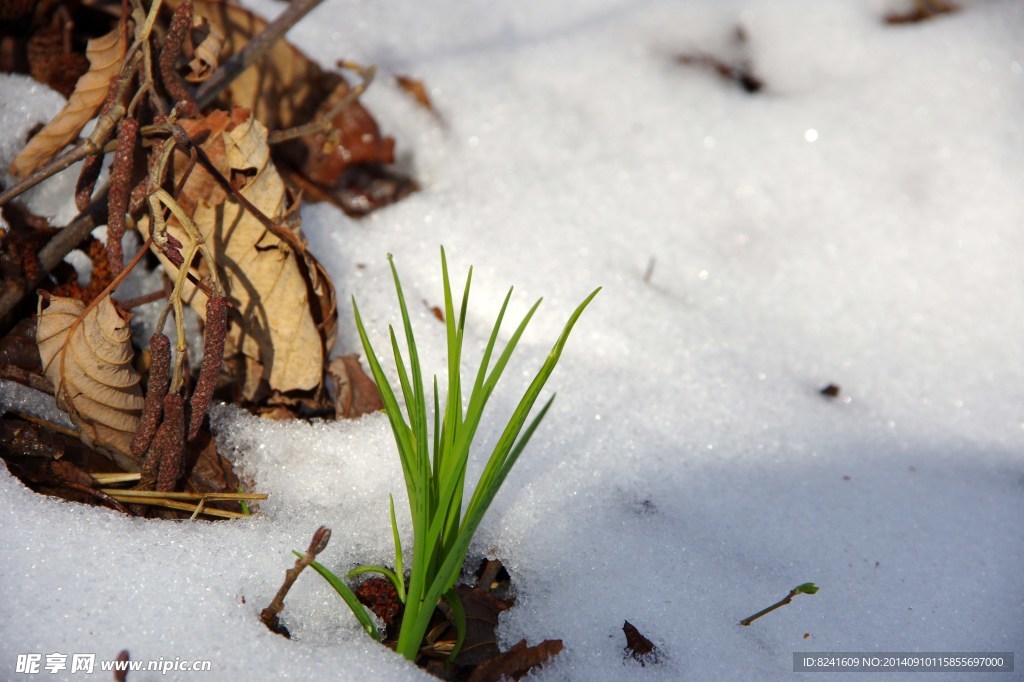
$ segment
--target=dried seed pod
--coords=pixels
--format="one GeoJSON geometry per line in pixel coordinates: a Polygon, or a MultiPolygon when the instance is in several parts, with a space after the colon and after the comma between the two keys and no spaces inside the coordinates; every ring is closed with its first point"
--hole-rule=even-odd
{"type": "Polygon", "coordinates": [[[207,302],[204,353],[197,383],[190,400],[191,413],[188,434],[188,440],[194,439],[198,433],[211,402],[222,363],[227,331],[227,300],[222,294],[209,297],[207,302]]]}
{"type": "Polygon", "coordinates": [[[143,410],[139,425],[131,444],[131,454],[140,460],[148,450],[159,425],[163,410],[164,399],[169,388],[171,363],[170,340],[164,335],[156,332],[150,339],[149,345],[151,357],[149,378],[143,410]]]}
{"type": "Polygon", "coordinates": [[[193,9],[192,0],[184,0],[175,11],[170,22],[159,60],[160,72],[164,87],[169,95],[177,102],[182,104],[185,115],[190,116],[198,114],[198,107],[183,79],[176,70],[178,58],[181,54],[184,42],[187,38],[192,25],[193,9]]]}
{"type": "Polygon", "coordinates": [[[173,490],[178,480],[184,473],[185,442],[184,437],[184,399],[178,394],[170,394],[165,397],[164,406],[164,419],[153,440],[150,455],[156,456],[159,464],[156,485],[156,490],[164,492],[173,490]]]}
{"type": "Polygon", "coordinates": [[[123,260],[122,239],[125,231],[127,214],[131,192],[130,184],[134,165],[134,155],[139,126],[138,121],[133,118],[125,118],[119,123],[116,149],[112,166],[108,206],[107,253],[112,272],[115,277],[120,274],[124,266],[123,260]]]}

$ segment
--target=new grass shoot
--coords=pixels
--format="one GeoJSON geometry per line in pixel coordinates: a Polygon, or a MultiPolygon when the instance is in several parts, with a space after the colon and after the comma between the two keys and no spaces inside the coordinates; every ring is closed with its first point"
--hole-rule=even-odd
{"type": "MultiPolygon", "coordinates": [[[[538,300],[523,318],[492,365],[500,329],[513,291],[510,287],[496,319],[477,372],[466,397],[462,377],[462,351],[472,272],[468,273],[459,308],[455,309],[444,248],[441,252],[447,344],[448,384],[442,412],[436,374],[430,395],[425,387],[411,321],[397,269],[388,254],[400,308],[407,355],[403,353],[394,327],[388,327],[404,410],[368,337],[357,305],[353,299],[355,323],[373,376],[379,388],[401,460],[413,526],[413,546],[408,584],[404,572],[403,552],[395,517],[393,498],[389,500],[395,555],[395,571],[381,566],[360,567],[349,575],[370,571],[383,573],[394,585],[405,607],[395,650],[411,660],[416,658],[436,605],[443,599],[450,606],[459,636],[451,659],[457,655],[465,633],[465,619],[454,589],[474,535],[493,499],[553,402],[553,394],[530,420],[530,413],[554,369],[576,321],[600,289],[594,290],[573,312],[546,359],[519,402],[490,455],[464,509],[466,469],[471,447],[488,401],[529,322],[542,301],[538,300]]],[[[313,565],[341,594],[369,633],[378,636],[363,608],[342,581],[321,566],[313,565]]]]}

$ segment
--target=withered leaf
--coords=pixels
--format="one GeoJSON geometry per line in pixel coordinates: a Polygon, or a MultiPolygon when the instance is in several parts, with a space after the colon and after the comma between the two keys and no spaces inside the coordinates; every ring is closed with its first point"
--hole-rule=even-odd
{"type": "Polygon", "coordinates": [[[371,378],[366,375],[362,368],[357,354],[336,357],[330,363],[327,370],[335,383],[334,402],[336,416],[340,418],[354,418],[382,410],[384,406],[377,387],[371,378]]]}
{"type": "Polygon", "coordinates": [[[542,664],[550,658],[558,654],[563,648],[562,640],[546,640],[537,645],[527,647],[525,638],[519,642],[508,651],[497,655],[478,666],[469,677],[469,682],[498,682],[503,678],[519,679],[533,668],[542,664]]]}
{"type": "Polygon", "coordinates": [[[132,365],[131,331],[127,318],[118,311],[108,295],[97,300],[88,308],[78,299],[44,296],[40,298],[36,338],[45,376],[54,384],[58,406],[67,412],[80,431],[80,438],[87,444],[109,455],[123,468],[129,471],[138,471],[138,464],[130,454],[130,442],[138,424],[144,400],[139,384],[140,377],[132,365]]]}
{"type": "MultiPolygon", "coordinates": [[[[241,391],[244,400],[253,400],[264,380],[274,392],[317,391],[322,384],[325,349],[332,346],[336,332],[336,305],[333,287],[326,274],[305,247],[295,215],[289,224],[282,221],[294,208],[281,177],[270,158],[265,127],[245,109],[235,109],[230,115],[219,110],[202,119],[181,121],[191,137],[205,140],[201,146],[219,172],[231,181],[237,192],[281,228],[275,234],[260,219],[230,196],[208,171],[196,166],[176,199],[191,217],[216,261],[220,277],[237,318],[232,318],[224,358],[240,353],[246,358],[245,381],[241,391]]],[[[183,295],[200,317],[205,320],[207,296],[190,284],[183,295]]],[[[168,226],[170,234],[187,246],[191,242],[183,228],[173,219],[168,226]]],[[[178,270],[161,251],[155,251],[171,276],[178,270]]],[[[196,274],[199,279],[209,274],[210,263],[199,261],[196,274]]],[[[138,227],[148,237],[149,221],[141,220],[138,227]]]]}
{"type": "Polygon", "coordinates": [[[119,26],[112,31],[88,42],[86,54],[90,64],[89,71],[79,79],[71,96],[61,111],[36,134],[15,158],[10,167],[10,172],[21,180],[52,158],[78,136],[84,126],[97,112],[105,99],[111,78],[118,74],[125,47],[123,32],[119,26]]]}
{"type": "MultiPolygon", "coordinates": [[[[237,492],[240,482],[233,469],[231,462],[218,452],[215,441],[206,429],[200,432],[198,438],[188,444],[189,452],[186,468],[190,471],[186,482],[188,489],[197,492],[237,492]]],[[[230,508],[226,502],[223,507],[230,508]]]]}
{"type": "Polygon", "coordinates": [[[626,639],[626,643],[625,652],[639,662],[643,667],[648,663],[653,663],[657,662],[657,650],[653,643],[638,631],[637,628],[627,621],[624,621],[623,629],[626,639]]]}
{"type": "Polygon", "coordinates": [[[188,71],[185,75],[186,80],[193,83],[200,83],[208,80],[221,62],[221,54],[224,45],[225,37],[219,29],[211,24],[205,17],[195,17],[191,34],[192,41],[195,46],[192,52],[192,57],[188,64],[188,71]]]}
{"type": "Polygon", "coordinates": [[[466,619],[466,632],[463,645],[455,661],[457,665],[468,666],[479,665],[501,655],[497,643],[496,629],[499,621],[499,614],[511,607],[511,603],[500,599],[481,587],[471,587],[459,584],[456,588],[466,619]]]}

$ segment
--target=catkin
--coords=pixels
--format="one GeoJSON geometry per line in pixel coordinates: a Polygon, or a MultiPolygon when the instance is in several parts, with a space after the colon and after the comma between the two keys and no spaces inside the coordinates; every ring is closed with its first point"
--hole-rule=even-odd
{"type": "MultiPolygon", "coordinates": [[[[89,210],[91,203],[91,198],[95,188],[95,184],[101,171],[104,158],[101,146],[106,143],[106,138],[99,141],[100,149],[94,154],[86,158],[83,164],[76,184],[75,195],[76,207],[81,214],[89,210]]],[[[116,100],[116,96],[119,89],[119,79],[113,78],[110,82],[106,98],[99,113],[100,118],[108,115],[116,100]]]]}
{"type": "Polygon", "coordinates": [[[111,182],[108,201],[107,252],[113,276],[118,276],[124,268],[122,242],[126,226],[126,219],[131,191],[130,185],[134,163],[134,153],[139,127],[138,121],[133,118],[125,118],[119,123],[116,148],[111,173],[111,182]]]}
{"type": "Polygon", "coordinates": [[[198,433],[211,402],[222,363],[227,331],[227,301],[223,295],[213,295],[208,298],[206,309],[206,319],[204,353],[197,383],[190,400],[191,413],[188,434],[188,440],[194,439],[198,433]]]}
{"type": "Polygon", "coordinates": [[[170,341],[165,335],[156,333],[151,336],[149,344],[151,357],[148,384],[142,415],[130,447],[131,454],[140,460],[148,449],[158,428],[163,409],[163,403],[169,387],[171,362],[170,341]]]}
{"type": "Polygon", "coordinates": [[[184,402],[182,397],[177,393],[166,395],[164,403],[164,419],[153,440],[150,456],[156,456],[159,464],[156,483],[156,490],[162,492],[172,491],[184,472],[185,441],[184,436],[184,402]]]}
{"type": "Polygon", "coordinates": [[[198,108],[182,77],[178,74],[176,69],[178,59],[182,51],[182,47],[192,26],[193,8],[192,0],[184,0],[175,11],[169,25],[159,59],[160,72],[164,87],[173,100],[183,106],[183,112],[188,116],[198,113],[198,108]]]}

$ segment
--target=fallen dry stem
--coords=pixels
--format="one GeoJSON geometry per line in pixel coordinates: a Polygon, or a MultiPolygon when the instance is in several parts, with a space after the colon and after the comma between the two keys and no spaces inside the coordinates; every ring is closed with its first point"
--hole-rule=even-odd
{"type": "Polygon", "coordinates": [[[135,482],[140,479],[140,473],[133,473],[129,472],[121,473],[103,473],[98,472],[89,474],[99,485],[108,485],[120,483],[126,483],[135,482]]]}
{"type": "Polygon", "coordinates": [[[76,430],[69,429],[25,413],[15,410],[9,410],[8,412],[23,420],[37,425],[54,432],[77,440],[81,436],[76,430]]]}
{"type": "MultiPolygon", "coordinates": [[[[187,501],[259,501],[268,499],[268,495],[259,493],[245,493],[215,492],[200,493],[178,492],[163,492],[146,490],[105,488],[101,492],[126,498],[139,498],[156,497],[164,499],[187,501]]],[[[92,474],[93,478],[98,480],[103,474],[92,474]]],[[[133,476],[138,477],[138,473],[133,476]]]]}
{"type": "Polygon", "coordinates": [[[60,481],[64,486],[91,496],[103,502],[117,510],[129,516],[135,516],[132,512],[119,501],[104,491],[100,490],[72,481],[66,480],[60,481]]]}
{"type": "Polygon", "coordinates": [[[271,603],[261,611],[260,620],[271,630],[281,634],[281,630],[278,620],[278,614],[284,609],[284,599],[297,578],[306,567],[315,560],[316,556],[326,548],[331,535],[330,529],[322,525],[314,533],[308,548],[304,555],[296,560],[294,566],[286,571],[285,579],[271,603]]]}
{"type": "Polygon", "coordinates": [[[123,495],[127,491],[117,491],[115,495],[106,489],[105,492],[117,501],[133,504],[138,504],[163,507],[196,514],[197,508],[200,513],[210,516],[233,519],[246,518],[246,514],[213,508],[206,508],[198,505],[175,501],[164,497],[165,493],[154,493],[154,495],[161,495],[161,497],[139,497],[123,495]]]}

